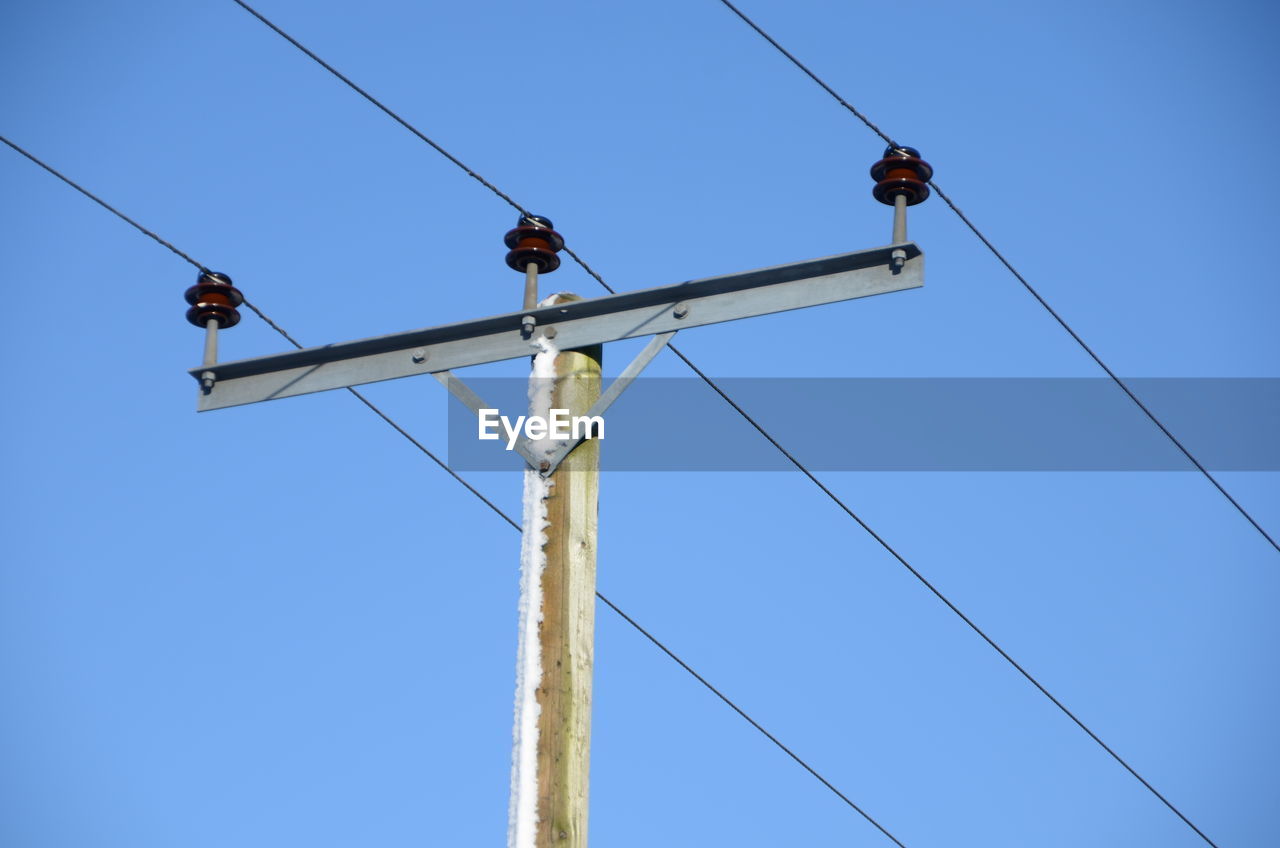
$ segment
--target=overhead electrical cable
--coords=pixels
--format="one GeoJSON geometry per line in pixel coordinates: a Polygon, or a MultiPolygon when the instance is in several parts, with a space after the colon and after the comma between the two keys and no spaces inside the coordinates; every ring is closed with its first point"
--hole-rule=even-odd
{"type": "MultiPolygon", "coordinates": [[[[201,271],[207,273],[210,269],[136,221],[4,136],[0,136],[2,142],[98,204],[201,271]]],[[[440,467],[452,476],[494,511],[518,529],[519,525],[512,521],[494,504],[452,469],[435,454],[414,438],[384,412],[356,389],[347,387],[348,391],[414,445],[440,467]]],[[[247,298],[242,302],[272,329],[298,349],[304,346],[294,338],[247,298]]]]}
{"type": "Polygon", "coordinates": [[[0,135],[0,141],[98,204],[201,271],[209,270],[193,258],[153,232],[147,229],[134,220],[36,157],[15,143],[0,135]]]}
{"type": "MultiPolygon", "coordinates": [[[[930,180],[928,184],[945,203],[1032,296],[1125,394],[1276,551],[1280,553],[1280,545],[1156,416],[1047,301],[976,226],[935,182],[930,180]]],[[[835,90],[782,46],[770,35],[728,0],[718,0],[750,27],[891,147],[901,148],[895,141],[862,113],[838,94],[835,90]]]]}
{"type": "MultiPolygon", "coordinates": [[[[626,622],[738,714],[746,721],[900,848],[906,848],[896,837],[803,759],[795,753],[651,633],[598,590],[594,595],[626,622]]],[[[451,476],[518,532],[522,532],[522,526],[479,491],[360,392],[347,386],[350,393],[451,476]]],[[[0,140],[10,147],[200,270],[207,273],[208,268],[66,176],[5,137],[0,136],[0,140]]],[[[243,303],[270,327],[299,350],[304,346],[246,298],[243,303]]]]}
{"type": "MultiPolygon", "coordinates": [[[[1213,848],[1218,847],[1176,807],[1085,724],[933,585],[884,539],[772,436],[719,386],[674,345],[668,345],[671,351],[777,449],[829,498],[913,575],[919,581],[1094,741],[1213,848]]],[[[491,183],[481,177],[444,149],[243,1],[232,0],[414,134],[527,217],[530,213],[491,183]]],[[[731,4],[726,5],[796,64],[870,128],[896,149],[900,146],[823,82],[731,4]]],[[[616,291],[567,246],[563,249],[609,293],[616,291]]]]}
{"type": "MultiPolygon", "coordinates": [[[[1187,449],[1065,320],[972,222],[933,180],[929,185],[947,205],[1034,298],[1063,328],[1071,337],[1179,450],[1279,553],[1280,545],[1187,449]]],[[[890,146],[896,148],[902,147],[846,100],[729,0],[719,0],[724,5],[890,146]]],[[[1024,675],[1184,822],[1210,845],[1215,844],[1182,813],[1037,682],[921,577],[920,579],[1024,675]]],[[[898,558],[909,568],[905,560],[898,558]]]]}
{"type": "Polygon", "coordinates": [[[931,185],[938,195],[1035,299],[1125,394],[1194,466],[1276,551],[1280,553],[1280,545],[1238,501],[1233,497],[1215,477],[1183,444],[1131,389],[1101,358],[1004,256],[937,185],[931,181],[931,185]]]}
{"type": "MultiPolygon", "coordinates": [[[[923,585],[1053,704],[1156,797],[1180,818],[1211,846],[1218,847],[1150,783],[1019,663],[908,561],[803,464],[771,435],[752,417],[716,385],[711,383],[716,392],[799,470],[904,567],[923,585]]],[[[696,366],[681,354],[676,354],[697,372],[696,366]]]]}
{"type": "MultiPolygon", "coordinates": [[[[380,110],[422,141],[427,144],[525,217],[531,217],[531,213],[499,188],[472,169],[442,146],[433,140],[403,118],[259,12],[242,0],[232,0],[238,5],[380,110]]],[[[617,293],[611,286],[569,247],[565,246],[562,250],[610,293],[617,293]]]]}

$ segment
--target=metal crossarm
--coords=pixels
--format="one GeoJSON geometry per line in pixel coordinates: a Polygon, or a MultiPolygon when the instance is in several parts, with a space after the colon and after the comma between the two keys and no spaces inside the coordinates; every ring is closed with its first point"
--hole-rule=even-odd
{"type": "Polygon", "coordinates": [[[919,287],[923,284],[923,254],[913,242],[900,244],[745,272],[579,301],[452,324],[197,368],[189,372],[199,381],[212,370],[213,382],[199,397],[198,410],[203,411],[528,356],[536,351],[535,338],[544,335],[564,350],[919,287]],[[905,251],[907,260],[895,269],[894,251],[905,251]]]}

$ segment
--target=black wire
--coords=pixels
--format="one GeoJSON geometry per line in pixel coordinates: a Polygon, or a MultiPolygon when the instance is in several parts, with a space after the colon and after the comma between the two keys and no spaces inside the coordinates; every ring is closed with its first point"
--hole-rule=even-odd
{"type": "MultiPolygon", "coordinates": [[[[83,187],[5,137],[0,136],[0,140],[42,168],[78,191],[203,272],[209,271],[207,267],[83,187]]],[[[427,456],[516,529],[520,529],[520,525],[516,523],[431,451],[417,440],[355,388],[346,387],[348,391],[427,456]]],[[[242,302],[272,329],[282,336],[296,348],[300,349],[304,346],[247,298],[242,302]]]]}
{"type": "MultiPolygon", "coordinates": [[[[674,353],[822,491],[912,574],[1066,715],[1208,843],[1218,848],[1173,805],[1008,654],[943,595],[919,572],[775,439],[722,389],[674,345],[668,345],[674,353]]],[[[479,176],[442,148],[264,17],[240,0],[233,0],[308,56],[487,187],[495,194],[525,215],[530,214],[507,195],[479,176]]],[[[891,146],[899,146],[873,123],[838,94],[727,0],[721,1],[891,146]]],[[[565,252],[604,288],[612,294],[615,290],[566,245],[565,252]]],[[[866,814],[854,806],[859,813],[866,814]]]]}
{"type": "MultiPolygon", "coordinates": [[[[1085,733],[1208,843],[1217,848],[1215,844],[1130,765],[1048,690],[1032,675],[915,568],[894,548],[747,413],[713,382],[708,381],[718,394],[837,505],[916,578],[922,584],[1085,733]]],[[[701,376],[701,372],[683,354],[676,351],[677,355],[701,376]]]]}
{"type": "MultiPolygon", "coordinates": [[[[594,595],[770,740],[840,798],[901,848],[906,847],[873,818],[846,796],[811,766],[780,741],[664,644],[623,611],[613,602],[597,590],[594,595]]],[[[365,396],[354,388],[346,387],[349,392],[517,531],[522,533],[522,526],[457,473],[365,396]]],[[[208,271],[206,267],[43,162],[1,135],[0,140],[116,215],[202,271],[208,271]]],[[[246,298],[243,303],[272,329],[282,336],[297,349],[302,349],[303,345],[246,298]]],[[[594,277],[596,273],[587,268],[594,277]]]]}
{"type": "Polygon", "coordinates": [[[839,103],[856,117],[890,146],[896,148],[900,146],[866,116],[853,106],[842,98],[838,93],[755,23],[728,0],[720,0],[723,4],[815,82],[839,103]]]}
{"type": "MultiPolygon", "coordinates": [[[[525,217],[530,217],[531,213],[512,198],[399,115],[260,13],[242,0],[232,0],[238,5],[368,101],[377,108],[431,147],[525,217]]],[[[617,293],[610,285],[568,246],[563,249],[579,266],[610,293],[617,293]]]]}
{"type": "MultiPolygon", "coordinates": [[[[1161,431],[1267,541],[1279,553],[1280,545],[1189,451],[1134,393],[1103,361],[973,224],[936,183],[931,181],[930,185],[946,203],[1015,277],[1161,431]]],[[[523,215],[531,215],[526,209],[464,163],[242,0],[232,0],[420,139],[437,151],[523,215]]],[[[728,0],[719,0],[827,92],[838,102],[892,147],[900,147],[895,141],[761,28],[728,0]]],[[[563,250],[609,293],[617,292],[572,249],[567,246],[563,250]]],[[[718,390],[708,377],[700,374],[703,380],[718,390]]],[[[172,246],[148,232],[154,238],[177,252],[172,246]]]]}
{"type": "MultiPolygon", "coordinates": [[[[930,185],[949,207],[1036,300],[1197,469],[1261,535],[1279,553],[1280,545],[1190,452],[1118,376],[1105,363],[1080,336],[1048,303],[1038,292],[1011,264],[942,190],[935,182],[929,181],[930,185]]],[[[896,148],[900,146],[833,89],[728,0],[718,0],[723,4],[828,93],[837,101],[891,146],[896,148]]]]}
{"type": "Polygon", "coordinates": [[[232,0],[238,5],[340,80],[406,129],[426,143],[523,215],[527,217],[530,213],[494,185],[475,172],[437,143],[424,134],[340,72],[242,0],[232,0]]]}
{"type": "Polygon", "coordinates": [[[1035,299],[1058,323],[1129,398],[1195,467],[1236,509],[1276,551],[1280,553],[1280,545],[1192,454],[1100,357],[1023,276],[935,183],[929,182],[930,186],[949,207],[1035,299]]]}
{"type": "MultiPolygon", "coordinates": [[[[142,233],[180,257],[203,273],[209,270],[206,266],[122,212],[7,138],[0,135],[1,141],[34,163],[104,208],[142,233]]],[[[256,314],[273,329],[299,348],[303,347],[250,301],[245,299],[243,304],[256,314]]]]}
{"type": "Polygon", "coordinates": [[[156,234],[142,226],[137,222],[36,157],[15,143],[0,135],[0,140],[13,149],[79,192],[129,224],[142,233],[166,248],[203,272],[207,270],[203,265],[156,234]]]}
{"type": "Polygon", "coordinates": [[[661,642],[597,591],[597,597],[607,605],[708,689],[784,752],[897,845],[905,847],[900,841],[808,764],[751,717],[736,704],[688,665],[661,642]]]}
{"type": "MultiPolygon", "coordinates": [[[[1005,659],[1205,841],[1211,845],[1215,844],[1180,811],[1094,733],[931,584],[828,489],[823,485],[742,410],[738,408],[739,413],[745,418],[903,565],[1005,659]]],[[[1126,394],[1279,553],[1280,546],[1192,455],[1066,322],[1004,257],[934,182],[930,186],[1016,278],[1126,394]]],[[[728,0],[719,1],[729,9],[891,146],[899,147],[894,141],[776,41],[728,0]]],[[[721,391],[721,395],[730,405],[737,406],[721,391]]]]}
{"type": "MultiPolygon", "coordinates": [[[[683,660],[683,659],[596,589],[596,597],[693,677],[814,777],[845,803],[880,831],[896,845],[906,848],[900,841],[874,818],[849,798],[807,762],[799,756],[683,660]]],[[[522,526],[478,491],[467,481],[446,465],[356,390],[347,388],[352,393],[465,487],[517,531],[522,532],[522,526]]]]}
{"type": "MultiPolygon", "coordinates": [[[[444,462],[434,453],[415,438],[358,390],[348,386],[346,390],[377,415],[388,425],[401,435],[514,528],[520,530],[521,526],[444,462]]],[[[303,345],[246,299],[244,303],[261,319],[298,349],[302,349],[303,345]]]]}

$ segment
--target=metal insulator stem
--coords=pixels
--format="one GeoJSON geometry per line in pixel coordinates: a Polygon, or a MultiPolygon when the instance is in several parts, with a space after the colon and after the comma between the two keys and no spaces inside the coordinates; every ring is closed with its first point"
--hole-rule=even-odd
{"type": "Polygon", "coordinates": [[[220,322],[215,318],[211,318],[205,322],[205,332],[206,330],[204,349],[203,366],[207,368],[217,364],[218,346],[217,335],[220,322]]]}
{"type": "MultiPolygon", "coordinates": [[[[906,207],[917,204],[928,198],[930,191],[928,184],[934,172],[928,163],[919,158],[919,152],[914,148],[892,145],[885,149],[883,158],[871,167],[870,174],[876,182],[872,192],[877,201],[894,206],[892,245],[907,243],[906,207]]],[[[906,251],[902,248],[895,248],[891,255],[891,271],[896,274],[901,271],[906,261],[906,251]]]]}
{"type": "MultiPolygon", "coordinates": [[[[235,288],[230,277],[222,273],[201,269],[196,284],[187,289],[184,296],[190,307],[185,315],[188,322],[205,330],[205,336],[202,368],[211,369],[216,365],[218,356],[218,330],[235,326],[241,320],[237,309],[244,301],[242,293],[235,288]]],[[[212,391],[216,378],[214,370],[204,370],[201,374],[202,389],[207,394],[212,391]]]]}
{"type": "Polygon", "coordinates": [[[535,262],[528,262],[525,267],[526,275],[523,304],[523,310],[532,310],[536,308],[538,304],[538,264],[535,262]]]}

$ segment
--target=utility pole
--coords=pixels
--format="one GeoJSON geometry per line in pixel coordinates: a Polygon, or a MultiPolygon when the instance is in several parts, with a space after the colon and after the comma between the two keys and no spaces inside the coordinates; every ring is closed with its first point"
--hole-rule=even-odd
{"type": "MultiPolygon", "coordinates": [[[[538,825],[536,845],[584,848],[587,844],[588,785],[593,671],[600,441],[586,440],[566,458],[547,479],[544,539],[545,566],[542,575],[542,613],[539,630],[542,679],[538,688],[537,803],[538,825]]],[[[551,406],[575,416],[587,413],[600,396],[602,346],[559,353],[555,358],[551,406]]],[[[525,533],[539,532],[526,524],[525,533]]]]}
{"type": "MultiPolygon", "coordinates": [[[[228,363],[216,363],[216,331],[235,324],[241,297],[227,276],[206,271],[188,292],[189,321],[206,329],[205,363],[189,372],[201,385],[197,408],[203,411],[429,373],[482,418],[493,410],[453,373],[454,369],[533,355],[529,414],[549,422],[555,409],[572,419],[599,418],[680,329],[915,288],[923,285],[923,253],[906,238],[906,208],[927,199],[932,170],[913,148],[891,146],[871,169],[876,199],[895,208],[891,245],[739,273],[590,299],[564,294],[538,301],[538,276],[556,270],[563,241],[547,219],[525,214],[506,236],[508,266],[525,275],[523,311],[228,363]],[[601,364],[604,342],[651,335],[649,343],[602,393],[601,364]]],[[[526,461],[516,708],[508,848],[586,848],[600,440],[576,429],[569,438],[527,430],[513,445],[526,461]]]]}
{"type": "MultiPolygon", "coordinates": [[[[587,838],[599,477],[599,441],[589,438],[546,475],[549,458],[527,469],[522,537],[522,591],[516,702],[516,741],[514,745],[508,843],[512,846],[556,846],[586,848],[587,838]]],[[[561,410],[570,417],[586,415],[601,397],[601,344],[559,352],[546,337],[535,359],[530,388],[530,415],[550,421],[553,410],[561,410]]],[[[524,309],[538,308],[538,277],[558,269],[563,240],[546,217],[523,216],[506,236],[508,267],[525,273],[524,309]]],[[[541,303],[549,307],[583,300],[576,295],[560,293],[541,303]]],[[[535,453],[546,448],[535,442],[529,448],[535,453]]]]}

